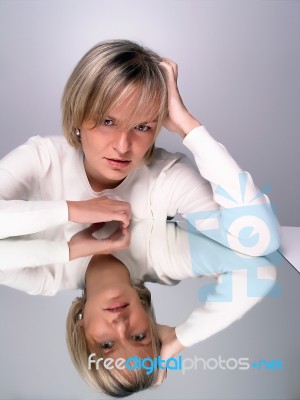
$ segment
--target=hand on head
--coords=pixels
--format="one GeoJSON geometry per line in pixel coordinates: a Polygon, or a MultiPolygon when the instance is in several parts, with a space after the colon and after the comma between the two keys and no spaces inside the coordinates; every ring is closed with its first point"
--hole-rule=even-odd
{"type": "MultiPolygon", "coordinates": [[[[161,359],[166,360],[177,355],[179,353],[185,348],[177,339],[175,331],[175,327],[171,327],[166,325],[155,324],[157,325],[158,333],[161,343],[162,344],[160,353],[161,359]]],[[[160,385],[163,382],[167,375],[167,370],[160,370],[158,375],[158,379],[156,385],[160,385]]]]}
{"type": "Polygon", "coordinates": [[[180,134],[183,138],[194,128],[200,125],[199,121],[196,120],[189,112],[185,106],[179,92],[177,84],[178,72],[178,67],[176,63],[171,60],[167,58],[162,58],[160,65],[165,69],[167,78],[168,94],[168,115],[165,120],[163,124],[166,129],[172,132],[176,132],[180,134]]]}

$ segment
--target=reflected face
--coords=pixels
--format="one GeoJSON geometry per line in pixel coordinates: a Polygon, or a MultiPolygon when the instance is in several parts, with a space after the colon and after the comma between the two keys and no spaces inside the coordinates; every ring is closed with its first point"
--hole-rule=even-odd
{"type": "Polygon", "coordinates": [[[150,329],[149,318],[135,289],[124,284],[125,285],[117,285],[87,298],[84,310],[83,327],[87,341],[94,347],[98,347],[102,354],[106,357],[114,358],[123,357],[125,358],[137,355],[140,357],[150,357],[153,355],[152,346],[152,339],[150,329]]]}
{"type": "Polygon", "coordinates": [[[85,156],[84,162],[87,175],[94,190],[102,190],[105,188],[112,188],[118,185],[125,177],[142,163],[145,154],[149,148],[153,145],[157,126],[157,121],[148,121],[149,111],[137,116],[135,125],[131,129],[127,130],[120,128],[125,125],[129,111],[125,102],[123,102],[100,122],[98,126],[94,127],[95,121],[85,121],[80,128],[82,149],[85,156]]]}

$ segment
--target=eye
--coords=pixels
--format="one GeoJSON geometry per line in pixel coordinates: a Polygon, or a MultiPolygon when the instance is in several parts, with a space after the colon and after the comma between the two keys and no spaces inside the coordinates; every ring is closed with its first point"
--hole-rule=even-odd
{"type": "Polygon", "coordinates": [[[114,123],[111,119],[105,119],[104,118],[103,125],[107,126],[111,126],[115,124],[114,123]]]}
{"type": "Polygon", "coordinates": [[[138,125],[134,128],[140,131],[145,132],[151,129],[151,127],[143,124],[139,124],[141,125],[138,125]]]}
{"type": "Polygon", "coordinates": [[[100,343],[100,347],[103,349],[111,349],[113,345],[113,342],[105,341],[107,342],[104,342],[100,343]]]}
{"type": "Polygon", "coordinates": [[[132,336],[132,338],[133,340],[138,342],[143,340],[145,338],[145,334],[139,333],[139,334],[132,336]]]}

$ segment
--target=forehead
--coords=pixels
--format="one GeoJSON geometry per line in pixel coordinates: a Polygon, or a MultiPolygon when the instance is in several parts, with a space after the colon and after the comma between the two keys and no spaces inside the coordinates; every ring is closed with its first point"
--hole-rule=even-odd
{"type": "Polygon", "coordinates": [[[112,106],[108,111],[108,115],[125,124],[128,123],[139,122],[153,122],[157,120],[160,108],[160,104],[155,96],[144,96],[138,89],[127,95],[121,94],[120,98],[116,100],[112,106]]]}

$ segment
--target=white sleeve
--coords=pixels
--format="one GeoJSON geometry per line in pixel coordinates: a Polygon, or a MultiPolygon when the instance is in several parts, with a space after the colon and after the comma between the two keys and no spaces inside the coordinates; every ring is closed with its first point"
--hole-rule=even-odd
{"type": "Polygon", "coordinates": [[[185,322],[174,329],[178,340],[185,347],[190,346],[209,337],[226,328],[233,323],[241,318],[267,294],[275,284],[276,274],[276,269],[274,265],[266,265],[262,256],[255,259],[258,264],[257,268],[244,270],[241,269],[218,275],[214,293],[208,295],[205,303],[193,312],[185,322]]]}
{"type": "Polygon", "coordinates": [[[82,257],[75,260],[69,261],[69,249],[67,241],[53,241],[41,239],[19,238],[0,239],[0,284],[33,295],[54,296],[59,290],[70,289],[79,289],[82,283],[82,275],[85,271],[92,256],[82,257]]]}
{"type": "Polygon", "coordinates": [[[175,328],[176,335],[182,346],[190,346],[209,337],[226,328],[242,317],[268,294],[276,297],[279,293],[279,288],[276,283],[276,266],[281,266],[282,258],[278,251],[263,257],[252,257],[234,251],[201,234],[183,230],[173,223],[153,222],[149,244],[149,258],[158,276],[166,281],[166,277],[178,282],[184,279],[193,278],[199,282],[198,293],[191,293],[193,298],[198,297],[199,305],[184,322],[175,328]]]}
{"type": "Polygon", "coordinates": [[[5,271],[12,270],[20,268],[29,267],[33,268],[39,266],[43,266],[52,264],[65,263],[69,262],[69,247],[67,241],[55,241],[40,239],[30,239],[14,237],[15,238],[4,239],[0,240],[0,270],[5,271]]]}
{"type": "Polygon", "coordinates": [[[192,130],[183,140],[183,144],[193,153],[199,172],[194,171],[183,162],[177,178],[173,183],[174,193],[173,197],[178,205],[178,212],[194,226],[197,230],[216,241],[236,251],[253,256],[259,256],[271,253],[278,249],[280,242],[280,227],[267,196],[257,189],[249,173],[241,169],[227,151],[224,146],[216,141],[207,131],[203,125],[192,130]]]}
{"type": "Polygon", "coordinates": [[[0,238],[23,235],[38,232],[53,226],[62,224],[68,221],[68,209],[66,201],[61,200],[51,201],[44,201],[39,198],[40,186],[40,181],[44,179],[50,162],[50,158],[45,145],[44,149],[38,137],[33,137],[27,143],[15,149],[0,161],[0,238]],[[32,197],[32,193],[36,195],[32,197]]]}

